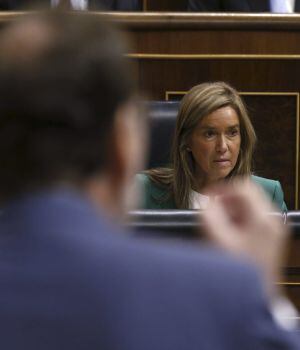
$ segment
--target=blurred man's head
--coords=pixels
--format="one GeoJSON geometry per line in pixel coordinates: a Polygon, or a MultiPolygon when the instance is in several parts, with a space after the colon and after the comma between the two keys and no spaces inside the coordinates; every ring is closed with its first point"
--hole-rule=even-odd
{"type": "Polygon", "coordinates": [[[88,15],[62,14],[55,13],[27,18],[1,31],[0,36],[0,198],[2,202],[25,192],[64,183],[86,188],[100,179],[117,197],[121,194],[129,176],[136,171],[141,161],[143,151],[138,139],[142,134],[135,131],[138,120],[133,98],[134,92],[131,67],[124,57],[125,50],[120,35],[101,20],[88,15]]]}

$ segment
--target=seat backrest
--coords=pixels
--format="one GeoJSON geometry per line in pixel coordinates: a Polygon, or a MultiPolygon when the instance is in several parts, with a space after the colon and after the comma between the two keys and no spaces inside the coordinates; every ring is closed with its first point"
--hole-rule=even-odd
{"type": "Polygon", "coordinates": [[[138,210],[136,211],[132,211],[128,213],[128,217],[127,226],[138,233],[150,233],[156,235],[162,236],[162,237],[191,239],[199,237],[199,233],[201,230],[201,221],[198,216],[202,213],[194,210],[138,210]]]}
{"type": "MultiPolygon", "coordinates": [[[[201,235],[201,231],[203,226],[201,216],[203,212],[196,210],[138,210],[136,211],[132,211],[128,213],[127,227],[139,233],[150,233],[154,235],[166,238],[198,239],[201,235]]],[[[279,217],[285,222],[285,215],[278,212],[270,212],[268,215],[279,217]]],[[[299,217],[300,220],[300,213],[298,213],[299,217]]]]}
{"type": "Polygon", "coordinates": [[[294,235],[300,238],[300,211],[288,211],[287,214],[287,223],[291,229],[294,235]]]}
{"type": "Polygon", "coordinates": [[[148,168],[163,166],[167,165],[170,161],[170,155],[171,149],[177,114],[179,106],[179,101],[151,101],[146,103],[149,118],[150,130],[150,148],[149,159],[147,167],[148,168]]]}

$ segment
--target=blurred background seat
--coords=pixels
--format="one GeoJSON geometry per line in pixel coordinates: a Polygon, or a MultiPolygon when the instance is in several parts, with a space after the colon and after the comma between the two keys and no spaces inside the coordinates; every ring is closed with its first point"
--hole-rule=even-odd
{"type": "Polygon", "coordinates": [[[150,150],[148,164],[147,168],[157,167],[164,166],[168,164],[170,160],[170,152],[172,145],[172,140],[175,127],[176,118],[179,106],[179,101],[150,101],[146,103],[150,126],[150,150]]]}
{"type": "MultiPolygon", "coordinates": [[[[201,217],[202,215],[201,211],[195,210],[136,210],[128,213],[127,222],[127,227],[128,227],[139,233],[147,233],[166,238],[172,238],[195,239],[201,237],[202,221],[201,217]]],[[[268,215],[279,217],[285,222],[286,214],[277,212],[270,212],[268,215]]],[[[300,229],[300,212],[297,211],[299,227],[300,229]]]]}

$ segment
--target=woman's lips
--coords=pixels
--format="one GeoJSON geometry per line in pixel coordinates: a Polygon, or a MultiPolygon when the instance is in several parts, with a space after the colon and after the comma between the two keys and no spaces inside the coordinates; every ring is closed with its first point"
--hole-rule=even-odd
{"type": "Polygon", "coordinates": [[[226,166],[230,164],[230,160],[228,159],[219,159],[221,160],[216,160],[213,162],[220,166],[226,166]]]}

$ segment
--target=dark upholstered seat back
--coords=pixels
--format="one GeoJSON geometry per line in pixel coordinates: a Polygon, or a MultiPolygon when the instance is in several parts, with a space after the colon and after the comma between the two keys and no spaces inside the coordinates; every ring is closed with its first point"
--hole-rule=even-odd
{"type": "Polygon", "coordinates": [[[164,166],[168,164],[170,160],[170,153],[173,136],[177,114],[179,106],[179,102],[159,101],[151,101],[147,102],[147,106],[149,118],[150,128],[150,147],[149,160],[147,168],[151,168],[155,167],[164,166]]]}
{"type": "Polygon", "coordinates": [[[287,222],[293,233],[295,235],[300,238],[300,211],[290,211],[288,212],[287,213],[287,222]]]}
{"type": "MultiPolygon", "coordinates": [[[[138,210],[129,212],[127,226],[131,229],[139,233],[149,233],[163,237],[190,239],[198,238],[201,234],[202,224],[201,215],[202,215],[201,211],[193,210],[138,210]]],[[[268,215],[279,217],[285,222],[285,215],[278,212],[270,212],[268,215]]],[[[300,214],[298,211],[298,224],[300,224],[300,214]]]]}
{"type": "Polygon", "coordinates": [[[140,233],[150,232],[157,235],[167,237],[177,237],[190,239],[198,237],[201,226],[198,216],[202,214],[194,210],[139,210],[130,212],[128,216],[128,226],[132,229],[140,233]]]}

